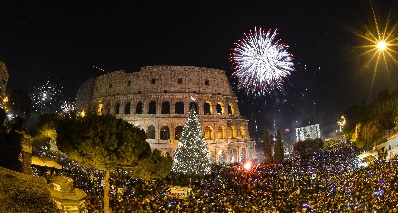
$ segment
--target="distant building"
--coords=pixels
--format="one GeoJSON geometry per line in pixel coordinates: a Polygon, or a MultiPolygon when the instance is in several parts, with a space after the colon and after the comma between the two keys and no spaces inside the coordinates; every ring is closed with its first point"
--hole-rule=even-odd
{"type": "Polygon", "coordinates": [[[315,124],[313,125],[297,128],[296,129],[296,140],[299,141],[303,141],[309,138],[314,139],[319,138],[321,137],[320,132],[319,124],[315,124]]]}
{"type": "Polygon", "coordinates": [[[398,154],[398,134],[395,134],[388,138],[388,141],[378,145],[374,146],[374,150],[381,152],[386,160],[389,160],[395,158],[398,154]]]}
{"type": "Polygon", "coordinates": [[[223,162],[228,163],[239,162],[246,158],[253,158],[254,152],[254,143],[250,139],[248,131],[248,121],[240,115],[236,94],[232,92],[229,81],[224,70],[189,66],[149,66],[141,68],[140,72],[127,73],[123,71],[116,71],[86,80],[79,88],[76,98],[76,110],[88,109],[94,110],[100,114],[111,114],[143,129],[147,135],[147,141],[153,149],[161,150],[172,155],[177,146],[182,133],[183,127],[187,120],[190,108],[195,108],[201,123],[204,135],[208,145],[210,157],[214,162],[223,162]]]}

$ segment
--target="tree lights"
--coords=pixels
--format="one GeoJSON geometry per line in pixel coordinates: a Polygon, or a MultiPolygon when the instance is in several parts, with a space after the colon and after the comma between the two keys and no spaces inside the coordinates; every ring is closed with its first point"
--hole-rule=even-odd
{"type": "Polygon", "coordinates": [[[204,137],[199,120],[193,107],[190,111],[186,124],[184,125],[182,135],[179,141],[179,143],[174,156],[174,161],[172,169],[172,172],[179,173],[186,175],[205,175],[210,174],[211,170],[207,144],[204,137]]]}

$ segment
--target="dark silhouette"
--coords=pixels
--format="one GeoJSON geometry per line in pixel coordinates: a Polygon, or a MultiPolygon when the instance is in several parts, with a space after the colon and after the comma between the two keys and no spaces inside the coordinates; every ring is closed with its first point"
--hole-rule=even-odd
{"type": "Polygon", "coordinates": [[[7,122],[7,118],[5,113],[3,109],[0,113],[0,118],[3,123],[1,127],[0,134],[0,166],[14,171],[22,172],[22,163],[23,159],[22,154],[22,141],[24,136],[23,132],[27,132],[26,123],[24,119],[18,117],[14,119],[9,123],[7,122]]]}

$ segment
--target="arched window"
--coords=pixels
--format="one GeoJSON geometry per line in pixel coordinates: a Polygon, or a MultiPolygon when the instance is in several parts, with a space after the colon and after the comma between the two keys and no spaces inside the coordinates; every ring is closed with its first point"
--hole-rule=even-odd
{"type": "Polygon", "coordinates": [[[155,127],[152,125],[148,127],[147,134],[147,139],[155,139],[155,127]]]}
{"type": "Polygon", "coordinates": [[[205,79],[205,85],[210,85],[209,80],[207,79],[205,79]]]}
{"type": "Polygon", "coordinates": [[[141,102],[137,103],[136,108],[136,114],[142,114],[143,112],[143,104],[144,103],[141,102]]]}
{"type": "Polygon", "coordinates": [[[182,102],[176,102],[175,105],[175,114],[184,114],[184,103],[182,102]]]}
{"type": "Polygon", "coordinates": [[[169,140],[170,138],[170,134],[169,127],[167,126],[163,126],[160,131],[160,139],[163,140],[169,140]]]}
{"type": "Polygon", "coordinates": [[[161,114],[170,114],[170,103],[167,101],[163,102],[162,105],[161,114]]]}
{"type": "Polygon", "coordinates": [[[229,105],[228,103],[228,115],[230,116],[234,116],[235,112],[235,110],[234,105],[230,103],[229,105]]]}
{"type": "Polygon", "coordinates": [[[231,126],[230,129],[230,138],[232,139],[236,139],[237,134],[237,130],[235,126],[231,126]]]}
{"type": "Polygon", "coordinates": [[[207,115],[211,115],[212,113],[212,106],[211,102],[207,101],[204,103],[204,114],[207,115]]]}
{"type": "Polygon", "coordinates": [[[189,109],[191,110],[193,107],[196,112],[197,115],[199,113],[198,108],[198,106],[196,102],[191,102],[190,105],[189,109]]]}
{"type": "Polygon", "coordinates": [[[120,112],[120,103],[117,103],[115,106],[115,114],[119,114],[120,112]]]}
{"type": "Polygon", "coordinates": [[[156,102],[155,101],[151,101],[149,104],[149,107],[148,114],[156,114],[156,102]]]}
{"type": "Polygon", "coordinates": [[[103,104],[99,103],[101,104],[98,104],[97,110],[97,114],[101,115],[102,113],[103,115],[103,111],[104,109],[103,104]]]}
{"type": "Polygon", "coordinates": [[[220,102],[218,102],[216,106],[217,114],[218,115],[223,115],[224,113],[224,105],[220,102]]]}
{"type": "Polygon", "coordinates": [[[244,126],[240,126],[239,129],[241,139],[242,138],[246,138],[246,130],[244,126]]]}
{"type": "Polygon", "coordinates": [[[177,126],[175,129],[175,140],[179,140],[181,138],[183,129],[183,126],[177,126]]]}
{"type": "Polygon", "coordinates": [[[226,132],[224,127],[223,126],[219,126],[217,130],[218,139],[225,139],[226,137],[226,132]]]}
{"type": "Polygon", "coordinates": [[[125,107],[124,114],[131,114],[131,103],[129,102],[127,103],[126,103],[125,107]]]}
{"type": "Polygon", "coordinates": [[[214,139],[213,136],[213,130],[210,126],[206,126],[204,131],[205,137],[206,140],[210,140],[214,139]]]}

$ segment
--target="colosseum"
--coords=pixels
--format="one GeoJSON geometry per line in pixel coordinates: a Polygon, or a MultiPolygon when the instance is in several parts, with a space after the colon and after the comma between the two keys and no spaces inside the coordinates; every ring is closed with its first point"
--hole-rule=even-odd
{"type": "Polygon", "coordinates": [[[110,113],[127,121],[132,124],[141,128],[147,133],[147,140],[152,149],[158,149],[172,154],[178,144],[183,127],[187,120],[190,108],[194,107],[198,115],[208,146],[211,159],[215,162],[232,163],[241,161],[246,158],[254,158],[254,143],[250,139],[248,131],[248,121],[240,115],[239,109],[237,104],[238,100],[235,93],[233,93],[226,75],[225,71],[216,69],[190,66],[149,66],[141,68],[139,72],[126,73],[125,71],[116,71],[86,80],[80,87],[76,96],[76,110],[87,109],[95,110],[99,113],[110,113]]]}

